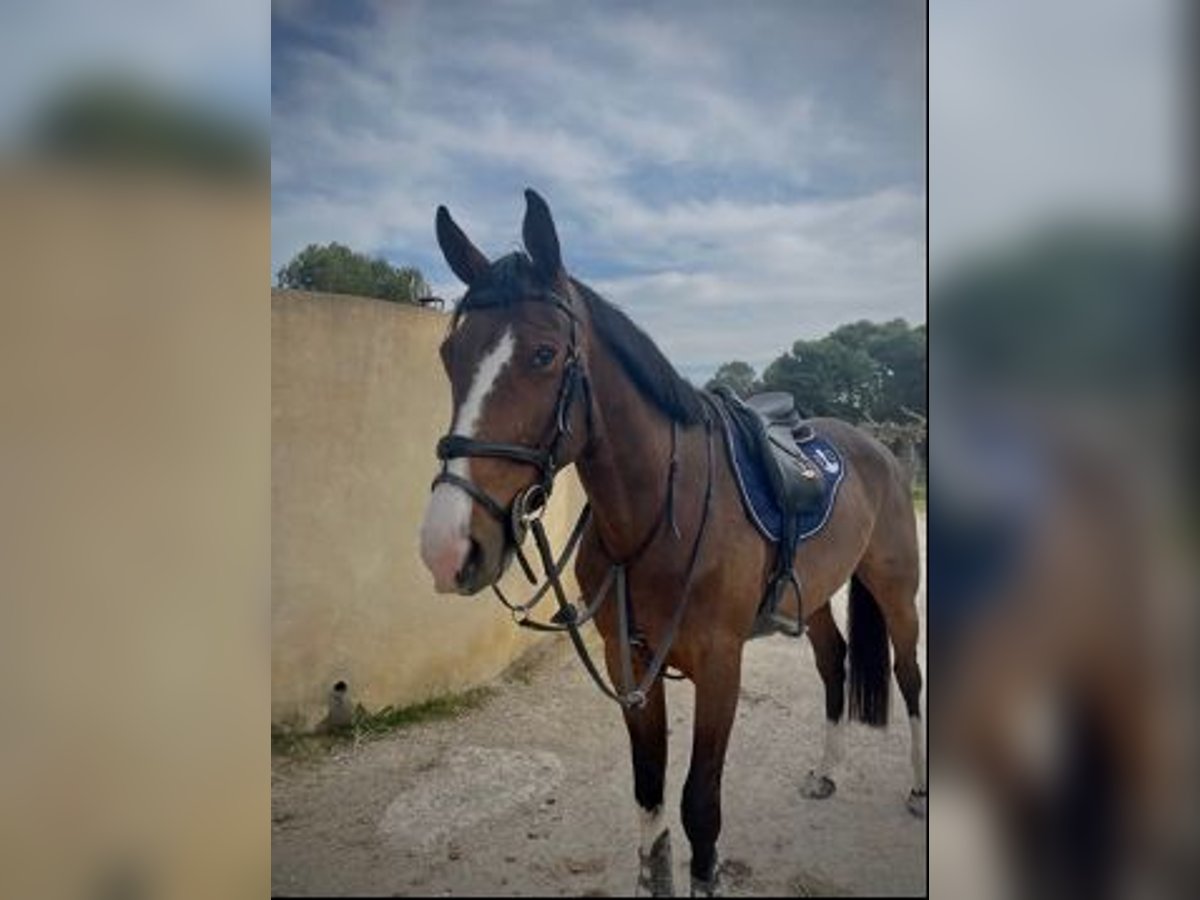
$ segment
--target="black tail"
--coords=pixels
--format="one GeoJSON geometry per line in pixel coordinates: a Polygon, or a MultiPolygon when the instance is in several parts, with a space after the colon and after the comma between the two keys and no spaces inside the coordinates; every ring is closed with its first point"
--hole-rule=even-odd
{"type": "Polygon", "coordinates": [[[849,715],[852,719],[877,727],[887,726],[890,692],[890,654],[886,625],[879,607],[870,591],[856,576],[852,576],[849,589],[848,627],[849,631],[849,715]]]}

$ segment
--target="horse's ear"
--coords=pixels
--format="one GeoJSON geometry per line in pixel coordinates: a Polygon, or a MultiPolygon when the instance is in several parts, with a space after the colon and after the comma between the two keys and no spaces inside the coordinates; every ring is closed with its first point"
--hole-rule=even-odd
{"type": "Polygon", "coordinates": [[[445,206],[439,206],[436,215],[436,232],[439,245],[448,264],[454,273],[468,286],[476,282],[490,267],[490,263],[452,219],[445,206]]]}
{"type": "Polygon", "coordinates": [[[525,246],[539,273],[548,279],[558,275],[562,267],[560,248],[553,220],[548,206],[543,198],[531,189],[525,189],[527,205],[523,226],[523,239],[525,246]]]}

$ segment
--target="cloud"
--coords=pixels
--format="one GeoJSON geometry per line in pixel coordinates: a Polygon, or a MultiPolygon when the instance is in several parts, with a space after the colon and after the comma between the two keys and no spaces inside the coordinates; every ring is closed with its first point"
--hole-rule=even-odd
{"type": "Polygon", "coordinates": [[[924,317],[923,33],[922,4],[756,4],[751,14],[708,3],[634,10],[620,4],[586,8],[571,18],[547,14],[538,3],[471,5],[417,3],[368,7],[358,18],[329,21],[329,10],[296,3],[275,14],[273,261],[277,267],[307,242],[335,239],[421,267],[437,290],[457,291],[433,240],[433,210],[444,202],[484,252],[497,256],[518,246],[523,186],[535,186],[550,200],[571,271],[627,307],[687,372],[735,357],[767,361],[796,339],[858,317],[924,317]]]}
{"type": "Polygon", "coordinates": [[[762,367],[799,337],[816,337],[850,319],[907,317],[912,322],[923,320],[924,246],[920,237],[924,206],[922,197],[888,191],[848,201],[777,205],[692,204],[658,211],[644,209],[630,218],[641,246],[652,246],[657,256],[686,262],[690,249],[699,244],[711,247],[710,253],[688,266],[596,281],[597,290],[629,309],[670,352],[687,361],[715,364],[735,356],[762,367]]]}

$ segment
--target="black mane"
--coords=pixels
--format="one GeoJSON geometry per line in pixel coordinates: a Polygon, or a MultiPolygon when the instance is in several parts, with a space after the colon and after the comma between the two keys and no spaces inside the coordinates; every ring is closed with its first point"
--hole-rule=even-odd
{"type": "Polygon", "coordinates": [[[704,420],[705,414],[699,392],[679,374],[650,338],[619,308],[573,277],[570,282],[587,304],[594,328],[606,347],[615,354],[641,394],[672,420],[685,425],[697,424],[704,420]]]}
{"type": "MultiPolygon", "coordinates": [[[[587,306],[594,329],[606,348],[614,354],[642,396],[672,420],[686,426],[702,422],[705,415],[699,392],[678,373],[654,343],[623,311],[578,280],[571,278],[571,283],[587,306]]],[[[473,284],[456,306],[450,328],[455,328],[463,314],[475,309],[506,305],[547,290],[547,286],[539,276],[531,259],[524,252],[514,252],[497,260],[482,279],[473,284]]]]}

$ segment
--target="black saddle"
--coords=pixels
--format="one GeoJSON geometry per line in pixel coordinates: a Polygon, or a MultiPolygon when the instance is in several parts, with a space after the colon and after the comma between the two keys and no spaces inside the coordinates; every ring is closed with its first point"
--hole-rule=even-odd
{"type": "Polygon", "coordinates": [[[784,392],[767,392],[749,397],[743,402],[757,415],[766,439],[760,451],[783,508],[790,513],[798,513],[819,502],[821,497],[820,473],[803,452],[801,445],[813,437],[811,427],[802,422],[792,394],[784,392]]]}
{"type": "Polygon", "coordinates": [[[783,513],[783,523],[774,568],[768,580],[755,628],[756,635],[779,629],[796,636],[803,632],[802,622],[781,616],[777,611],[785,590],[791,586],[800,600],[800,584],[794,568],[795,553],[799,542],[799,520],[802,513],[821,504],[823,483],[819,470],[803,452],[802,445],[813,436],[811,428],[803,423],[792,395],[785,392],[768,392],[741,399],[725,386],[717,386],[713,392],[722,402],[729,423],[746,437],[767,474],[775,499],[783,513]]]}

